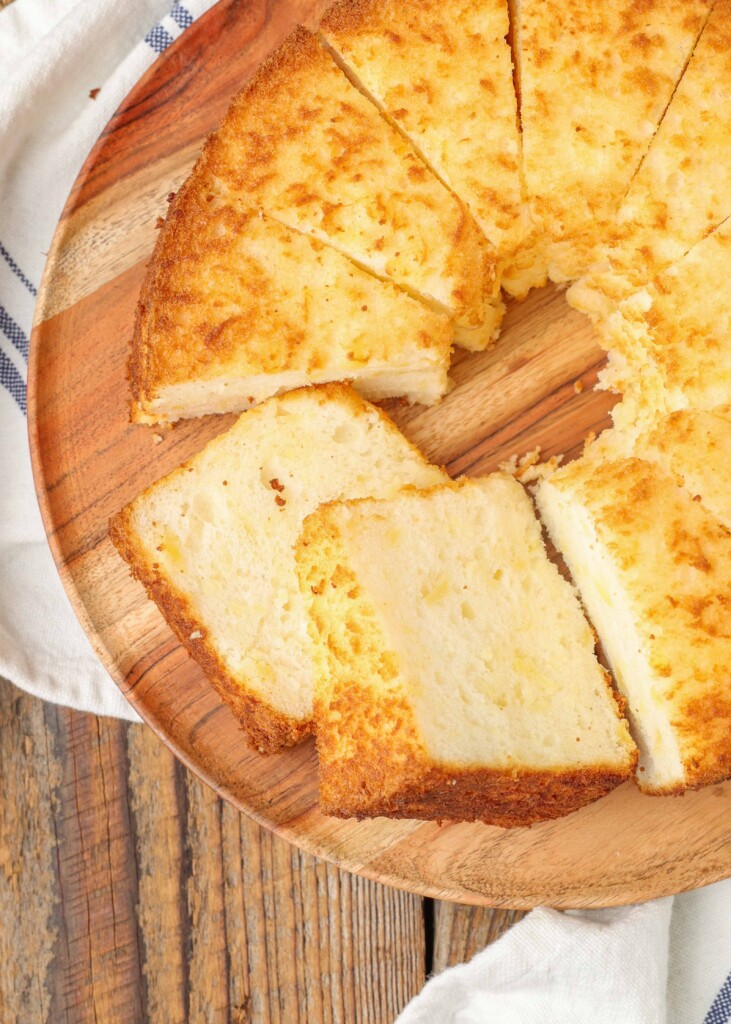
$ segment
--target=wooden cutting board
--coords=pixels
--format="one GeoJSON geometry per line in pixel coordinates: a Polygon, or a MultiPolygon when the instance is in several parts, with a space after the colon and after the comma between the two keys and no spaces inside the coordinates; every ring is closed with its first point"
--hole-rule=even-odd
{"type": "MultiPolygon", "coordinates": [[[[223,0],[168,49],[126,99],[89,156],[73,188],[54,237],[40,293],[31,348],[29,387],[30,440],[39,500],[59,572],[92,645],[134,707],[178,757],[228,800],[279,834],[311,852],[377,880],[433,897],[504,907],[613,905],[650,898],[708,883],[731,874],[731,783],[679,797],[650,798],[628,783],[603,800],[568,817],[528,829],[507,831],[479,824],[439,824],[379,819],[357,823],[324,818],[317,808],[315,751],[311,742],[267,759],[248,750],[234,719],[174,637],[107,539],[107,518],[150,483],[169,471],[233,421],[227,416],[182,423],[167,433],[129,424],[125,361],[136,299],[166,199],[188,173],[206,135],[221,120],[231,96],[298,21],[312,25],[325,5],[314,0],[223,0]]],[[[437,409],[389,405],[393,418],[430,459],[447,466],[452,475],[485,473],[513,454],[541,447],[545,454],[577,454],[586,435],[606,425],[611,398],[591,389],[604,359],[587,320],[567,307],[561,291],[548,287],[511,306],[500,345],[489,354],[458,354],[452,371],[457,386],[437,409]]]]}

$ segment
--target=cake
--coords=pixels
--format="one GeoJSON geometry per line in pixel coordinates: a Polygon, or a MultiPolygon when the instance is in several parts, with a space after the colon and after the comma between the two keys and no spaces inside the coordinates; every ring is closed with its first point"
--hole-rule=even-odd
{"type": "Polygon", "coordinates": [[[391,494],[404,485],[429,486],[446,479],[442,471],[427,464],[385,415],[346,385],[325,385],[288,392],[242,414],[232,428],[212,440],[201,452],[142,493],[111,520],[111,539],[158,605],[182,643],[238,717],[254,748],[269,754],[309,733],[312,713],[312,671],[306,648],[306,617],[295,570],[294,547],[304,517],[322,503],[339,498],[391,494]]]}
{"type": "Polygon", "coordinates": [[[671,264],[731,215],[731,121],[726,114],[731,103],[731,0],[717,0],[643,162],[632,181],[616,217],[593,256],[594,265],[589,274],[570,289],[567,300],[578,309],[594,317],[613,310],[615,303],[646,283],[671,264]]]}
{"type": "Polygon", "coordinates": [[[515,46],[519,77],[524,179],[534,218],[549,238],[550,275],[559,282],[574,278],[587,269],[588,255],[602,239],[651,142],[712,6],[707,0],[665,0],[661,2],[565,0],[559,4],[536,0],[514,0],[515,46]]]}
{"type": "Polygon", "coordinates": [[[272,753],[317,729],[323,810],[344,817],[387,815],[524,825],[568,813],[605,793],[633,774],[637,754],[573,589],[548,558],[530,500],[517,482],[503,475],[449,484],[366,399],[399,398],[430,405],[446,394],[451,344],[482,351],[496,339],[504,311],[499,288],[518,298],[547,278],[573,284],[568,300],[593,318],[610,359],[600,384],[621,393],[612,429],[590,443],[578,463],[536,469],[538,506],[603,642],[640,748],[639,785],[647,793],[677,793],[731,777],[731,700],[728,696],[731,511],[726,454],[731,450],[729,255],[731,235],[731,0],[618,0],[617,4],[520,0],[504,0],[338,0],[315,32],[298,28],[237,95],[169,209],[142,289],[130,362],[133,419],[144,424],[246,409],[236,425],[113,517],[110,536],[261,752],[272,753]]]}
{"type": "Polygon", "coordinates": [[[724,526],[731,531],[731,405],[711,410],[683,410],[677,411],[660,420],[647,432],[641,435],[636,445],[637,452],[644,458],[656,462],[724,526]]]}
{"type": "Polygon", "coordinates": [[[277,393],[314,383],[348,380],[369,400],[405,396],[409,401],[433,404],[446,392],[453,327],[446,315],[431,310],[392,284],[363,271],[337,251],[258,212],[229,204],[210,192],[196,172],[175,198],[160,234],[140,298],[129,365],[133,394],[132,417],[136,422],[158,423],[211,413],[238,412],[277,393]]]}
{"type": "Polygon", "coordinates": [[[647,793],[668,794],[723,781],[731,774],[731,533],[660,465],[636,458],[597,461],[583,458],[557,471],[537,487],[537,505],[552,539],[564,557],[607,656],[617,685],[626,699],[631,728],[640,751],[638,785],[647,793]]]}
{"type": "Polygon", "coordinates": [[[320,770],[320,803],[325,813],[346,817],[376,816],[476,820],[512,827],[563,815],[601,796],[632,775],[637,754],[606,677],[595,656],[594,639],[572,588],[548,559],[531,501],[516,479],[500,474],[402,493],[387,500],[350,501],[325,505],[306,519],[296,553],[301,585],[307,603],[315,666],[315,724],[320,770]]]}
{"type": "Polygon", "coordinates": [[[624,431],[634,436],[650,427],[658,417],[678,409],[709,409],[731,403],[731,306],[727,285],[731,277],[731,220],[727,220],[699,242],[684,256],[620,303],[617,310],[596,325],[603,347],[609,351],[609,365],[601,374],[602,385],[623,394],[623,401],[613,409],[614,422],[624,431]]]}
{"type": "Polygon", "coordinates": [[[536,248],[538,241],[523,194],[521,174],[521,146],[511,52],[507,39],[509,24],[507,0],[384,0],[340,0],[327,11],[319,30],[350,76],[418,150],[433,171],[466,203],[477,223],[495,249],[501,283],[510,294],[524,296],[530,288],[545,284],[547,270],[536,248]]]}
{"type": "Polygon", "coordinates": [[[436,178],[414,150],[353,85],[314,35],[301,27],[260,68],[250,83],[235,97],[217,132],[207,142],[198,170],[225,199],[251,205],[292,228],[328,244],[377,276],[394,281],[433,308],[454,319],[456,343],[472,349],[485,348],[496,335],[503,311],[495,283],[495,253],[465,206],[436,178]]]}

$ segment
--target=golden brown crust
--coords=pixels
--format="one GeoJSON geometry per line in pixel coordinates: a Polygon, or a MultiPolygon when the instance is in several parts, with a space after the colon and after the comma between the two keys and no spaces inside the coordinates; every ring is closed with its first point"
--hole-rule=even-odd
{"type": "Polygon", "coordinates": [[[377,272],[425,296],[427,285],[444,291],[429,293],[466,326],[475,327],[482,323],[495,280],[495,255],[464,205],[445,189],[397,132],[389,127],[373,105],[354,88],[313,34],[302,28],[296,30],[234,99],[218,131],[209,140],[199,162],[199,172],[221,191],[280,219],[294,229],[316,235],[377,272]],[[429,251],[423,250],[423,236],[429,238],[429,251]]]}
{"type": "Polygon", "coordinates": [[[551,234],[551,276],[563,281],[581,276],[592,263],[592,250],[604,244],[615,223],[616,212],[648,148],[709,12],[711,0],[619,0],[613,3],[587,3],[583,0],[565,0],[560,4],[547,4],[540,0],[525,0],[517,5],[524,174],[535,219],[551,234]],[[575,96],[575,102],[566,103],[567,95],[575,96]]]}
{"type": "Polygon", "coordinates": [[[192,247],[186,238],[184,232],[181,239],[181,223],[187,216],[186,211],[199,204],[201,180],[196,173],[197,166],[175,195],[171,193],[169,209],[164,223],[160,228],[136,306],[133,332],[127,365],[127,376],[132,397],[131,418],[133,422],[137,419],[140,403],[151,397],[156,380],[150,364],[153,353],[150,343],[150,317],[158,303],[162,280],[172,260],[179,256],[183,258],[191,253],[192,247]]]}
{"type": "Polygon", "coordinates": [[[592,293],[599,293],[614,301],[624,299],[670,264],[679,259],[729,215],[730,163],[721,155],[727,152],[731,141],[730,124],[718,95],[727,93],[731,76],[731,0],[715,0],[691,57],[647,153],[624,198],[617,219],[606,233],[593,261],[598,265],[609,263],[610,272],[589,272],[577,297],[588,308],[597,302],[592,293]]]}
{"type": "MultiPolygon", "coordinates": [[[[380,0],[338,0],[324,13],[319,26],[325,31],[342,32],[353,34],[369,29],[370,22],[374,15],[379,12],[380,0]]],[[[395,31],[398,26],[394,26],[395,31]]]]}
{"type": "MultiPolygon", "coordinates": [[[[629,752],[624,765],[577,767],[549,770],[452,765],[434,762],[425,748],[412,707],[403,688],[396,655],[389,651],[376,612],[344,558],[337,521],[342,504],[323,505],[305,520],[296,551],[301,590],[307,601],[316,675],[314,718],[320,769],[320,801],[323,812],[340,817],[384,816],[436,820],[478,820],[503,827],[517,827],[565,815],[600,797],[633,775],[638,751],[629,752]]],[[[457,488],[476,484],[464,481],[442,486],[457,488]]]]}
{"type": "MultiPolygon", "coordinates": [[[[435,173],[464,201],[496,250],[499,266],[528,266],[536,257],[534,236],[523,194],[520,167],[520,142],[510,48],[506,40],[509,28],[506,0],[454,0],[446,5],[423,0],[342,0],[329,9],[321,22],[321,32],[359,88],[374,99],[393,123],[408,137],[435,173]]],[[[534,269],[530,279],[539,281],[545,268],[534,269]]]]}
{"type": "MultiPolygon", "coordinates": [[[[127,366],[127,377],[132,395],[131,418],[133,422],[137,419],[140,404],[152,397],[157,380],[152,362],[155,357],[154,337],[152,338],[151,318],[155,315],[166,318],[166,297],[165,278],[170,267],[177,261],[195,255],[197,247],[190,231],[189,222],[195,219],[213,193],[199,169],[201,162],[200,158],[190,175],[177,192],[170,194],[168,213],[158,233],[135,311],[133,332],[127,366]]],[[[242,221],[247,213],[242,210],[242,221]]]]}
{"type": "Polygon", "coordinates": [[[334,250],[271,219],[202,194],[194,176],[185,184],[181,201],[174,201],[154,252],[138,306],[128,371],[133,390],[133,419],[178,418],[174,395],[180,386],[189,390],[181,411],[195,414],[195,395],[209,386],[215,411],[240,411],[243,407],[279,390],[320,380],[352,378],[363,387],[400,384],[408,394],[409,380],[418,395],[425,384],[427,395],[445,386],[453,329],[447,317],[428,309],[389,282],[377,281],[334,250]],[[392,329],[383,332],[382,322],[388,321],[392,329]]]}
{"type": "Polygon", "coordinates": [[[510,770],[430,764],[418,737],[412,709],[403,697],[374,701],[373,693],[351,681],[326,708],[316,701],[315,716],[319,761],[320,803],[323,813],[342,818],[388,817],[432,820],[477,821],[506,828],[523,826],[564,816],[602,797],[632,776],[637,762],[637,752],[623,770],[598,767],[549,771],[510,770]],[[348,757],[343,757],[340,737],[331,728],[336,721],[339,734],[348,733],[348,757]]]}
{"type": "Polygon", "coordinates": [[[521,827],[564,816],[602,797],[628,779],[628,773],[609,769],[519,772],[513,774],[484,768],[467,770],[463,767],[436,766],[423,769],[422,774],[385,799],[379,786],[379,771],[369,749],[367,764],[347,763],[336,772],[320,767],[320,800],[323,813],[344,818],[359,818],[380,816],[445,821],[477,821],[505,828],[521,827]]]}
{"type": "MultiPolygon", "coordinates": [[[[597,533],[618,568],[642,642],[646,647],[657,698],[662,700],[678,743],[685,778],[679,784],[653,791],[664,794],[724,781],[731,774],[731,535],[724,527],[657,465],[636,458],[595,463],[590,459],[581,459],[559,470],[551,479],[551,486],[569,494],[589,511],[597,533]]],[[[640,788],[649,790],[640,777],[640,788]]]]}
{"type": "Polygon", "coordinates": [[[219,695],[231,708],[253,748],[263,754],[274,754],[283,747],[294,745],[312,732],[312,721],[297,721],[282,714],[253,693],[242,688],[241,683],[233,677],[208,641],[185,596],[158,573],[144,549],[137,541],[130,522],[131,510],[128,505],[109,520],[109,536],[118,551],[128,564],[134,577],[142,583],[148,594],[155,602],[173,631],[190,656],[196,660],[219,695]]]}

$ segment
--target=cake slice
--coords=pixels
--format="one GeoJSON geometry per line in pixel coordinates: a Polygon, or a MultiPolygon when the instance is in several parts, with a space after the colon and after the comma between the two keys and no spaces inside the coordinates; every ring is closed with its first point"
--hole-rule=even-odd
{"type": "Polygon", "coordinates": [[[658,416],[682,408],[707,409],[731,404],[731,304],[727,285],[731,278],[731,218],[692,248],[690,252],[658,275],[648,284],[621,302],[616,310],[597,324],[601,342],[609,351],[609,365],[601,375],[603,386],[622,393],[626,398],[612,411],[615,423],[636,433],[651,426],[658,416]]]}
{"type": "Polygon", "coordinates": [[[660,421],[647,433],[641,436],[637,445],[638,454],[660,465],[697,501],[731,532],[731,405],[712,410],[686,410],[676,411],[660,421]]]}
{"type": "Polygon", "coordinates": [[[600,242],[646,152],[706,20],[711,0],[665,0],[661,2],[564,0],[561,4],[535,0],[515,0],[515,42],[520,86],[524,177],[534,217],[554,242],[549,249],[551,276],[558,281],[574,278],[587,269],[590,251],[600,242]]]}
{"type": "Polygon", "coordinates": [[[731,534],[659,465],[635,458],[607,461],[583,458],[561,469],[539,485],[536,502],[553,541],[564,556],[611,665],[618,687],[625,697],[633,733],[640,750],[639,786],[648,793],[665,794],[719,782],[731,775],[731,534]]]}
{"type": "Polygon", "coordinates": [[[325,506],[306,519],[296,553],[301,584],[307,602],[316,669],[315,723],[320,767],[320,802],[325,813],[346,817],[377,816],[483,821],[509,827],[561,816],[601,796],[632,774],[637,754],[606,677],[594,654],[594,639],[573,590],[548,559],[530,500],[517,480],[502,474],[400,494],[388,500],[365,500],[325,506]]]}
{"type": "Polygon", "coordinates": [[[567,294],[570,304],[592,316],[604,315],[618,302],[674,262],[731,215],[731,121],[727,114],[731,101],[731,0],[717,0],[641,168],[633,180],[620,209],[616,224],[595,256],[596,268],[567,294]]]}
{"type": "Polygon", "coordinates": [[[254,746],[265,754],[295,742],[311,730],[313,674],[307,650],[306,617],[295,570],[294,547],[304,517],[321,503],[339,498],[392,494],[404,485],[429,486],[446,479],[444,472],[429,465],[385,416],[345,385],[326,385],[288,392],[243,414],[232,428],[210,442],[202,452],[156,483],[112,518],[110,537],[158,605],[178,637],[237,716],[254,746]]]}
{"type": "Polygon", "coordinates": [[[199,172],[207,177],[216,193],[260,209],[288,226],[329,244],[380,277],[391,279],[455,321],[457,343],[473,349],[483,348],[496,336],[503,309],[496,292],[495,254],[465,206],[435,177],[414,150],[347,78],[318,40],[305,29],[298,29],[260,69],[250,84],[237,95],[217,132],[210,138],[201,158],[199,172]]]}
{"type": "Polygon", "coordinates": [[[545,284],[546,268],[538,259],[535,234],[523,195],[517,105],[513,81],[507,0],[349,0],[340,0],[329,9],[319,27],[322,35],[344,65],[346,72],[408,138],[439,177],[466,203],[478,224],[495,249],[500,270],[513,266],[502,283],[513,294],[525,295],[530,287],[545,284]],[[516,260],[523,270],[515,274],[516,260]]]}
{"type": "Polygon", "coordinates": [[[132,419],[138,422],[158,423],[211,413],[237,412],[280,392],[313,383],[351,379],[362,395],[375,400],[403,395],[411,402],[432,404],[446,392],[453,328],[447,316],[432,311],[393,285],[361,270],[335,250],[258,212],[234,207],[210,193],[195,171],[174,201],[155,248],[139,302],[129,366],[133,394],[132,419]]]}

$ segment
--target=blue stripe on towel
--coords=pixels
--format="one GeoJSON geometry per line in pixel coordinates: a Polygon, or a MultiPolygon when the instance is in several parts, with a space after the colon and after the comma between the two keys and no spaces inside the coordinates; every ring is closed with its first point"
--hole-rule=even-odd
{"type": "Polygon", "coordinates": [[[721,988],[718,992],[702,1024],[727,1024],[731,1019],[731,973],[729,975],[721,988]]]}
{"type": "Polygon", "coordinates": [[[145,37],[145,41],[156,53],[161,54],[173,42],[173,38],[169,31],[161,25],[155,25],[148,33],[145,37]]]}
{"type": "Polygon", "coordinates": [[[0,348],[0,384],[7,389],[7,390],[16,401],[24,415],[26,414],[26,386],[19,372],[8,356],[0,348]]]}
{"type": "Polygon", "coordinates": [[[188,28],[193,22],[193,17],[189,11],[177,0],[175,1],[170,12],[170,16],[176,23],[181,30],[188,28]]]}
{"type": "Polygon", "coordinates": [[[16,322],[9,315],[2,305],[0,305],[0,329],[6,335],[13,345],[27,362],[29,349],[29,342],[28,338],[16,322]]]}
{"type": "Polygon", "coordinates": [[[26,287],[33,296],[37,296],[37,288],[26,276],[4,246],[0,242],[0,254],[12,271],[26,287]]]}

